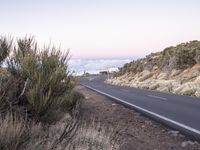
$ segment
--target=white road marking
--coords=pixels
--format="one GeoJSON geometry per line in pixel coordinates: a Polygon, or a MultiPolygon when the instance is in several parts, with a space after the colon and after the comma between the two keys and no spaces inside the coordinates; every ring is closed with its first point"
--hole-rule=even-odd
{"type": "Polygon", "coordinates": [[[189,126],[183,124],[179,122],[173,120],[166,117],[153,112],[138,106],[125,101],[121,99],[108,94],[100,91],[89,86],[82,84],[80,84],[88,88],[104,95],[116,100],[128,105],[133,107],[143,112],[147,113],[163,120],[171,123],[178,126],[183,128],[187,130],[197,134],[200,135],[200,131],[196,129],[189,126]]]}
{"type": "Polygon", "coordinates": [[[146,96],[151,97],[163,100],[169,100],[166,98],[153,95],[148,95],[146,96]]]}

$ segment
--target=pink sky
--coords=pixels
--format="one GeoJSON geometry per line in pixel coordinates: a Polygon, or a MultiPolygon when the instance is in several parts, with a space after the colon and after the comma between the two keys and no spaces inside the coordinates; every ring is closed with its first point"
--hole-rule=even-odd
{"type": "Polygon", "coordinates": [[[83,1],[79,0],[70,1],[66,0],[59,0],[55,1],[51,0],[31,0],[27,1],[25,0],[13,1],[9,0],[1,2],[0,10],[1,9],[0,19],[1,17],[0,30],[2,35],[6,35],[10,34],[14,36],[21,37],[27,34],[35,35],[37,40],[41,43],[47,43],[50,41],[57,46],[61,45],[64,50],[71,49],[71,53],[74,58],[123,58],[128,57],[132,58],[144,56],[152,52],[163,50],[165,47],[192,40],[200,40],[200,21],[199,17],[200,11],[200,0],[165,0],[161,1],[157,0],[86,0],[83,1]]]}

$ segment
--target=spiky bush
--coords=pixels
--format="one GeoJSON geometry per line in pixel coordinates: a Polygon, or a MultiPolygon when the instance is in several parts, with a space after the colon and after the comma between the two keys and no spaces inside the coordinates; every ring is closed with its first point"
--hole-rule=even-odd
{"type": "MultiPolygon", "coordinates": [[[[7,77],[4,86],[0,92],[1,96],[1,102],[5,105],[4,110],[8,109],[14,111],[30,116],[37,121],[41,121],[44,123],[51,123],[60,119],[66,111],[71,111],[76,104],[78,98],[74,98],[74,94],[73,88],[75,84],[75,81],[73,77],[70,73],[67,65],[69,58],[69,53],[67,52],[65,53],[60,50],[50,46],[43,49],[42,50],[38,48],[34,38],[31,37],[17,40],[17,44],[12,46],[12,43],[5,39],[1,40],[4,45],[0,47],[2,51],[12,52],[12,54],[9,58],[7,62],[7,77]]],[[[2,61],[6,58],[4,53],[2,61]]]]}
{"type": "Polygon", "coordinates": [[[4,111],[7,107],[9,105],[9,101],[7,99],[8,92],[7,92],[9,88],[8,72],[7,71],[5,68],[2,68],[2,64],[6,62],[5,61],[8,56],[9,55],[12,44],[12,43],[11,39],[10,42],[7,38],[1,37],[0,40],[0,112],[4,111]]]}
{"type": "Polygon", "coordinates": [[[10,41],[6,38],[5,37],[1,37],[0,40],[0,66],[2,64],[7,57],[9,55],[12,43],[11,39],[10,41]]]}

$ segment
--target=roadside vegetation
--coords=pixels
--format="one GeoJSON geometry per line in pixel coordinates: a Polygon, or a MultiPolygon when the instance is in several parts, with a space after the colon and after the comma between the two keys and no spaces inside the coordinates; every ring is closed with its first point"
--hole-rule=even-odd
{"type": "Polygon", "coordinates": [[[123,75],[127,73],[134,73],[141,72],[144,70],[152,70],[154,66],[156,66],[161,70],[165,72],[169,72],[173,70],[174,69],[180,69],[182,70],[193,66],[196,64],[200,64],[200,41],[194,40],[196,41],[192,41],[185,43],[180,44],[174,47],[174,46],[169,47],[164,49],[163,51],[155,53],[148,55],[144,58],[125,64],[123,67],[119,68],[119,72],[118,72],[114,75],[115,77],[123,75]]]}
{"type": "Polygon", "coordinates": [[[82,95],[73,88],[76,86],[76,78],[72,76],[68,67],[69,52],[64,52],[57,48],[49,46],[42,49],[39,48],[37,43],[33,37],[26,37],[21,39],[15,40],[11,38],[1,37],[0,40],[0,150],[49,150],[59,149],[60,150],[67,149],[65,150],[102,149],[113,149],[113,146],[109,140],[110,139],[110,135],[104,132],[100,132],[96,125],[88,125],[81,123],[80,112],[82,95]]]}
{"type": "Polygon", "coordinates": [[[156,90],[164,92],[169,92],[177,94],[192,96],[200,97],[200,41],[190,41],[192,42],[183,43],[176,46],[172,46],[164,49],[163,51],[155,53],[148,55],[144,58],[137,60],[131,62],[124,65],[123,67],[119,68],[119,71],[114,74],[112,78],[107,81],[107,83],[124,86],[127,86],[139,88],[152,90],[156,90]]]}

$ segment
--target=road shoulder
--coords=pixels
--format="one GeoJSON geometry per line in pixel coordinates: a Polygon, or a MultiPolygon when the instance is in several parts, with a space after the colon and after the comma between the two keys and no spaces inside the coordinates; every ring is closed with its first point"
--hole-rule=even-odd
{"type": "Polygon", "coordinates": [[[117,141],[121,147],[120,150],[144,149],[159,149],[166,150],[170,149],[183,150],[181,149],[190,150],[195,150],[200,149],[200,144],[197,142],[191,141],[176,131],[173,131],[162,125],[143,116],[139,113],[133,110],[127,108],[122,105],[118,104],[114,102],[108,98],[102,95],[92,91],[82,86],[76,86],[76,90],[80,91],[85,97],[82,106],[82,111],[81,115],[82,119],[89,122],[93,120],[100,123],[105,127],[109,128],[113,128],[117,131],[118,141],[117,141]]]}

